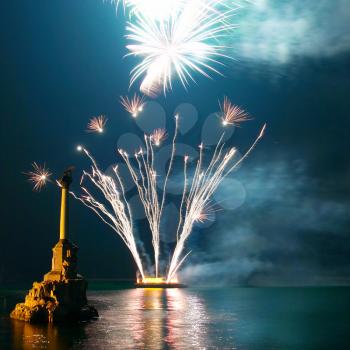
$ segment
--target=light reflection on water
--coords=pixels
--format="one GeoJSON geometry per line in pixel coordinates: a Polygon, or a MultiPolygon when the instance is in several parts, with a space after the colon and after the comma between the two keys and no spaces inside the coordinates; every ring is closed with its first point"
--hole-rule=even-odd
{"type": "Polygon", "coordinates": [[[309,350],[350,349],[350,288],[232,288],[228,287],[212,288],[192,288],[184,289],[136,289],[100,290],[89,293],[90,303],[97,307],[101,318],[90,323],[65,325],[33,325],[9,319],[9,314],[15,303],[23,299],[24,292],[0,292],[0,349],[29,350],[37,349],[60,350],[156,349],[187,350],[195,349],[282,350],[309,350]]]}
{"type": "MultiPolygon", "coordinates": [[[[110,344],[119,344],[121,348],[128,349],[140,348],[159,349],[163,349],[165,345],[173,349],[183,349],[189,346],[193,348],[202,348],[206,346],[207,342],[205,335],[206,333],[206,324],[208,320],[203,301],[196,295],[182,289],[136,289],[121,291],[116,299],[112,293],[106,302],[110,304],[99,322],[103,323],[109,338],[110,344]]],[[[87,333],[87,343],[92,340],[87,333]]]]}
{"type": "Polygon", "coordinates": [[[155,289],[130,289],[92,294],[91,299],[92,304],[96,305],[100,313],[100,319],[96,321],[82,325],[62,326],[58,325],[33,325],[12,320],[13,349],[52,349],[56,350],[73,349],[202,349],[210,347],[210,341],[207,337],[210,318],[206,310],[204,302],[197,294],[185,289],[155,289]]]}

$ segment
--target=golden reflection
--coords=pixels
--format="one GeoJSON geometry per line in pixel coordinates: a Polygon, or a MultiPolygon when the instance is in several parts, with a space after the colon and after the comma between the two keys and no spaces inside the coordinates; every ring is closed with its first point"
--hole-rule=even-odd
{"type": "Polygon", "coordinates": [[[137,298],[133,299],[137,302],[137,309],[143,311],[134,313],[135,317],[132,323],[139,324],[138,331],[132,334],[136,344],[142,344],[142,347],[152,349],[162,349],[165,347],[172,349],[203,348],[208,347],[208,340],[206,336],[208,317],[202,300],[196,295],[191,293],[187,290],[174,288],[169,289],[155,288],[137,289],[137,298]]]}
{"type": "Polygon", "coordinates": [[[162,349],[163,329],[163,316],[164,311],[163,298],[163,289],[159,288],[148,288],[146,289],[139,289],[140,293],[140,308],[142,311],[142,343],[145,348],[154,349],[162,349]]]}
{"type": "Polygon", "coordinates": [[[143,303],[144,301],[143,308],[145,310],[158,310],[163,308],[162,300],[163,294],[163,289],[161,288],[149,288],[141,290],[143,291],[143,303]]]}
{"type": "Polygon", "coordinates": [[[36,325],[14,320],[12,320],[13,334],[13,349],[31,350],[36,349],[63,350],[75,348],[100,350],[109,349],[150,349],[154,350],[169,349],[179,350],[190,349],[211,348],[210,339],[207,335],[208,331],[209,317],[203,299],[195,292],[188,289],[137,288],[133,289],[115,291],[110,293],[102,293],[96,298],[96,302],[100,305],[99,309],[100,317],[96,322],[74,325],[36,325]]]}
{"type": "Polygon", "coordinates": [[[13,338],[13,349],[21,349],[25,350],[42,349],[59,350],[68,349],[71,345],[72,339],[68,339],[64,337],[62,337],[56,325],[50,324],[33,324],[16,320],[12,320],[13,338]]]}

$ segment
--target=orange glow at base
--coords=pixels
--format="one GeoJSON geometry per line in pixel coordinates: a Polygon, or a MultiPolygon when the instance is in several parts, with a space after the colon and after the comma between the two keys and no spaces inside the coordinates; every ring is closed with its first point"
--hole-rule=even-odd
{"type": "Polygon", "coordinates": [[[172,279],[169,281],[167,281],[165,277],[147,277],[143,278],[138,278],[137,280],[137,284],[176,284],[178,283],[178,279],[176,277],[172,279]]]}

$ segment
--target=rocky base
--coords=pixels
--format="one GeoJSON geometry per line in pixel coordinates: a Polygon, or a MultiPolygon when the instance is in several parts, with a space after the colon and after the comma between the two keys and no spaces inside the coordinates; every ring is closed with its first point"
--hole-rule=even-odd
{"type": "Polygon", "coordinates": [[[73,321],[82,320],[87,320],[98,317],[98,312],[94,307],[87,305],[86,293],[87,283],[82,277],[74,279],[66,279],[58,281],[51,281],[33,282],[33,288],[28,292],[24,303],[18,303],[11,314],[11,318],[29,322],[44,322],[44,323],[73,321]]]}

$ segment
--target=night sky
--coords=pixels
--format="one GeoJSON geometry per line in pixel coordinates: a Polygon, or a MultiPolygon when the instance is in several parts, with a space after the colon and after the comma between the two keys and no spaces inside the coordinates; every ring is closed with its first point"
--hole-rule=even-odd
{"type": "MultiPolygon", "coordinates": [[[[219,277],[222,282],[253,285],[321,285],[350,283],[350,120],[350,41],[350,16],[347,1],[319,1],[316,9],[311,8],[314,1],[259,1],[259,9],[245,9],[237,18],[239,26],[231,42],[236,60],[227,63],[223,77],[215,76],[212,81],[196,75],[197,84],[191,84],[187,91],[176,83],[172,92],[156,100],[165,110],[170,131],[174,112],[181,103],[191,103],[198,110],[198,123],[180,142],[196,146],[200,142],[203,126],[208,116],[218,111],[218,100],[227,95],[235,103],[245,108],[255,118],[236,131],[229,142],[245,150],[265,121],[268,125],[266,136],[253,153],[220,191],[225,198],[229,195],[236,209],[217,211],[215,221],[200,230],[196,229],[188,243],[188,248],[193,250],[182,272],[183,279],[190,281],[214,281],[219,277]]],[[[29,1],[7,0],[0,3],[1,68],[1,184],[0,283],[39,280],[50,268],[52,247],[58,239],[59,207],[59,190],[50,184],[40,193],[33,192],[23,173],[29,169],[32,162],[45,163],[57,177],[70,165],[76,165],[75,190],[82,170],[89,163],[75,150],[78,144],[84,144],[93,152],[102,168],[106,169],[117,160],[116,150],[120,136],[126,133],[142,134],[135,123],[120,106],[118,99],[129,92],[129,74],[136,60],[125,57],[125,18],[110,4],[101,0],[35,0],[29,1]],[[85,132],[89,117],[105,113],[109,123],[105,135],[92,135],[85,132]]],[[[135,271],[131,257],[119,238],[93,214],[79,203],[71,200],[71,238],[79,247],[79,271],[88,278],[133,278],[135,271]]],[[[129,93],[137,91],[136,84],[129,93]]]]}

